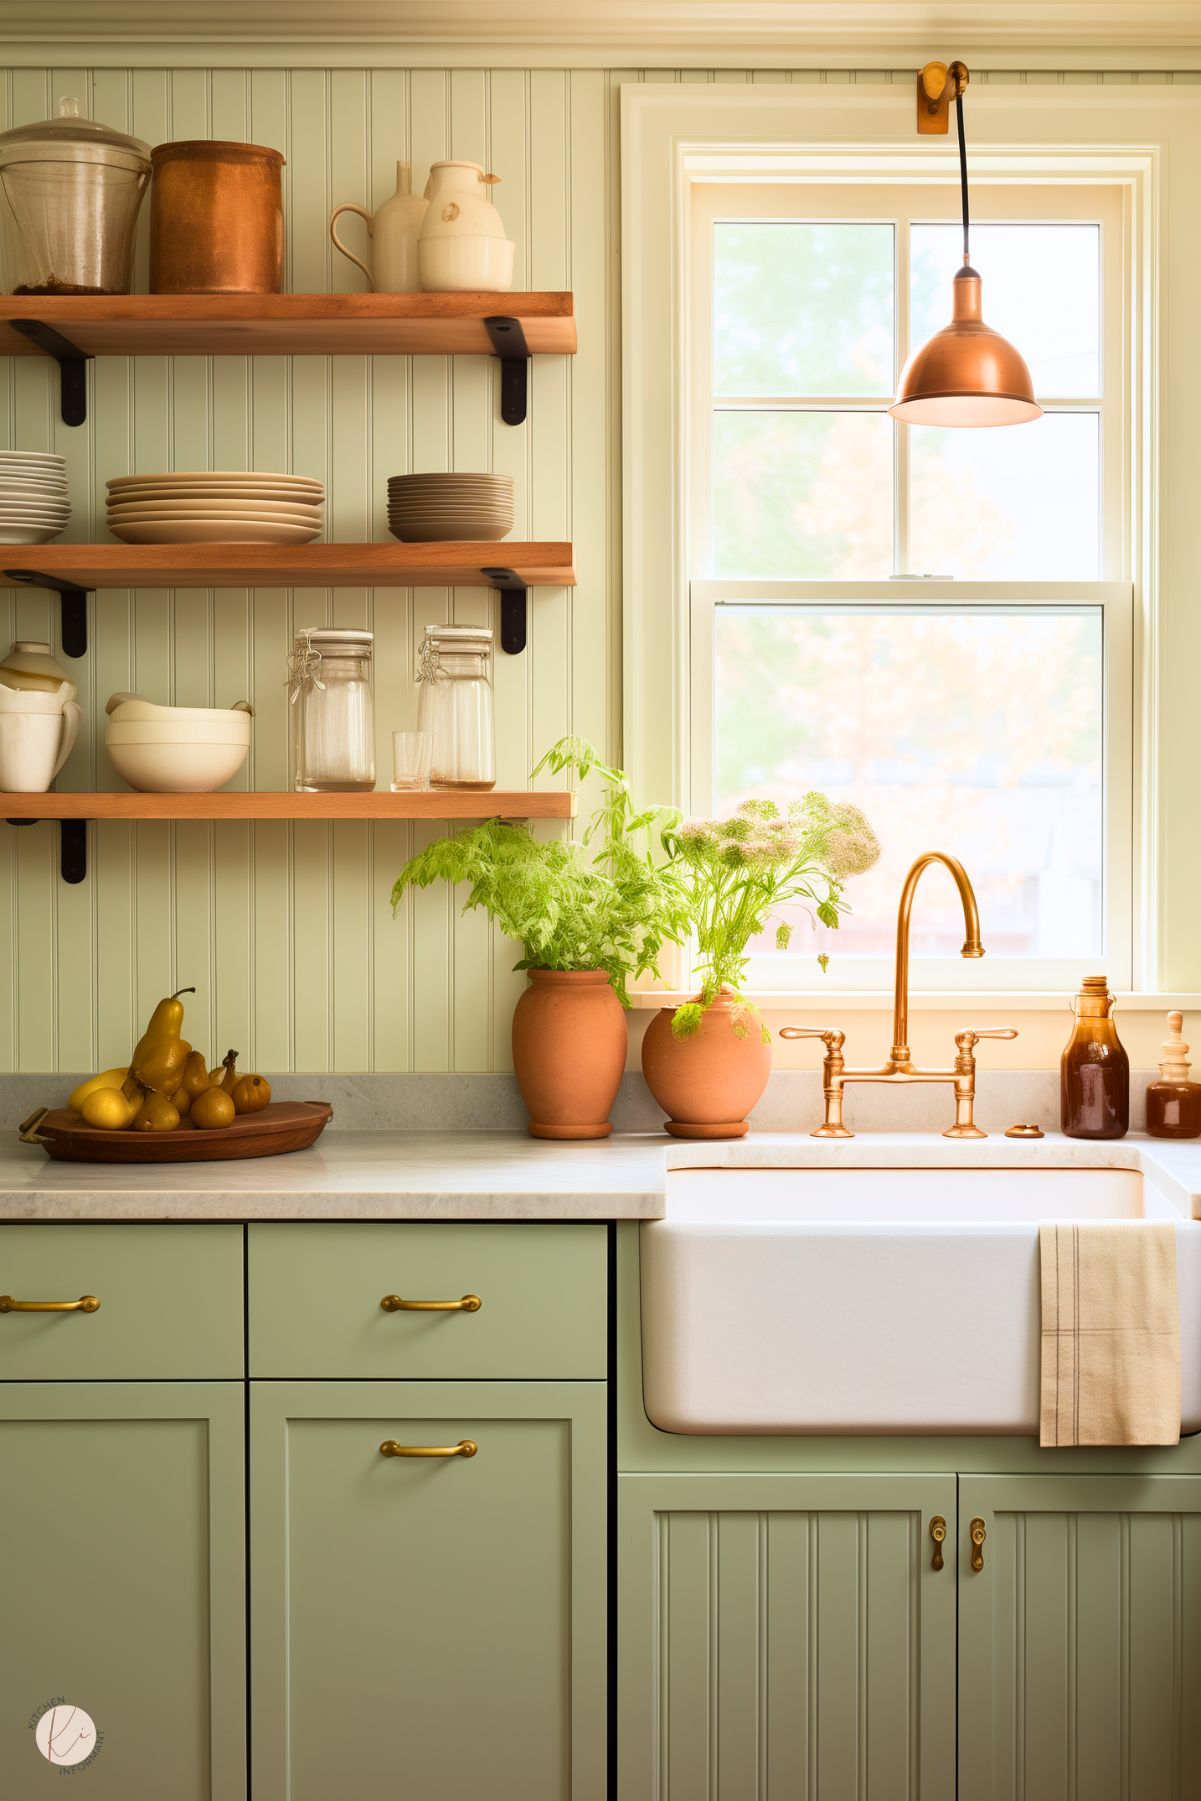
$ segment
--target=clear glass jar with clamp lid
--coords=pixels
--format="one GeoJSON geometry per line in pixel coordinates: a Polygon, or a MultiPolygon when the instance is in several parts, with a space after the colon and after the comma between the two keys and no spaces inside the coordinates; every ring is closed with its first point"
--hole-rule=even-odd
{"type": "Polygon", "coordinates": [[[426,627],[419,654],[419,682],[418,730],[431,734],[430,786],[487,791],[495,786],[495,740],[491,669],[493,634],[490,629],[472,626],[444,625],[426,627]]]}
{"type": "Polygon", "coordinates": [[[333,627],[301,629],[297,634],[289,664],[294,753],[294,788],[300,792],[351,792],[375,788],[374,719],[372,684],[373,632],[333,627]]]}

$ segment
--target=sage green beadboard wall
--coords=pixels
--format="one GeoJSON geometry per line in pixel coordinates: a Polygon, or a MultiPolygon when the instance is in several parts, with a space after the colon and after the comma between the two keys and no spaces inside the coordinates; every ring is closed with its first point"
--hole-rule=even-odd
{"type": "MultiPolygon", "coordinates": [[[[410,159],[418,183],[431,161],[448,156],[481,160],[504,177],[496,199],[517,249],[515,287],[574,289],[581,347],[576,358],[534,361],[528,425],[513,430],[497,422],[496,370],[487,358],[98,359],[86,427],[61,426],[50,365],[38,358],[0,359],[0,446],[58,450],[67,457],[75,509],[68,540],[103,538],[104,480],[127,471],[190,467],[291,469],[326,481],[330,538],[385,537],[385,477],[408,469],[496,469],[516,478],[518,537],[574,539],[580,586],[532,591],[529,651],[496,661],[498,782],[516,788],[545,746],[569,729],[620,755],[619,87],[638,71],[410,70],[377,66],[355,69],[14,69],[0,77],[0,129],[47,116],[61,94],[78,94],[88,114],[149,140],[214,136],[277,145],[286,155],[287,287],[308,292],[361,288],[362,276],[329,246],[325,221],[336,201],[378,204],[392,189],[396,158],[410,159]]],[[[196,984],[187,1019],[190,1038],[218,1057],[230,1043],[262,1069],[472,1071],[508,1068],[510,1012],[525,978],[512,974],[513,949],[439,888],[409,900],[394,921],[388,891],[401,862],[438,829],[398,824],[103,824],[94,831],[89,880],[71,888],[56,877],[56,833],[0,826],[0,1070],[77,1070],[122,1062],[153,1002],[179,984],[196,984]]],[[[414,643],[427,621],[493,621],[492,597],[472,590],[102,592],[78,678],[88,723],[59,783],[62,788],[119,787],[103,750],[103,703],[115,689],[196,706],[251,698],[257,714],[246,786],[288,786],[286,658],[294,626],[330,622],[375,630],[378,777],[389,779],[389,731],[414,723],[414,643]]],[[[0,650],[15,636],[57,638],[56,606],[45,593],[0,590],[0,650]]],[[[681,71],[678,81],[912,81],[912,73],[681,71]]],[[[993,81],[1170,82],[1171,75],[985,75],[993,81]]],[[[147,287],[144,217],[134,286],[147,287]]]]}

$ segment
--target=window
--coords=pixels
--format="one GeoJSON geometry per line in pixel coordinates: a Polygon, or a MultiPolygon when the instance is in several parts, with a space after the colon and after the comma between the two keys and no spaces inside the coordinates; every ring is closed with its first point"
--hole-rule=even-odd
{"type": "Polygon", "coordinates": [[[1132,982],[1133,593],[1128,538],[1129,437],[1121,205],[1116,188],[974,184],[972,259],[984,279],[985,317],[1027,356],[1045,415],[1030,426],[959,432],[898,424],[887,413],[901,365],[950,315],[950,282],[960,255],[957,189],[943,185],[697,184],[692,186],[687,463],[689,801],[693,812],[726,812],[751,793],[786,799],[815,787],[862,805],[883,842],[879,866],[847,891],[852,910],[837,933],[797,930],[787,953],[760,944],[750,978],[756,989],[812,987],[815,953],[830,952],[832,987],[882,989],[889,983],[897,892],[912,858],[931,847],[960,855],[977,889],[988,963],[961,962],[962,920],[952,886],[933,875],[914,920],[913,952],[925,987],[1060,987],[1090,961],[1122,986],[1132,982]]]}

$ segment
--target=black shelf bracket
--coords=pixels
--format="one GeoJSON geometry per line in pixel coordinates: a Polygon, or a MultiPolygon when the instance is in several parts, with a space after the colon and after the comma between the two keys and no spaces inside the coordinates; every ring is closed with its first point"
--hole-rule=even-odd
{"type": "Polygon", "coordinates": [[[54,328],[36,319],[14,318],[9,321],[12,328],[24,336],[40,350],[58,363],[60,374],[60,413],[63,423],[72,426],[83,425],[87,415],[86,392],[86,366],[92,355],[81,351],[54,328]]]}
{"type": "MultiPolygon", "coordinates": [[[[61,879],[66,883],[76,885],[84,881],[87,874],[87,822],[82,819],[57,819],[59,830],[59,855],[61,879]]],[[[28,818],[20,818],[7,821],[14,827],[28,827],[42,822],[28,818]]]]}
{"type": "Polygon", "coordinates": [[[501,598],[501,648],[508,654],[519,654],[525,650],[527,643],[528,609],[528,588],[525,579],[511,569],[502,567],[486,567],[481,571],[501,598]]]}
{"type": "Polygon", "coordinates": [[[36,570],[9,568],[4,571],[4,578],[8,583],[43,587],[59,593],[61,605],[61,643],[64,653],[74,658],[82,657],[87,651],[87,600],[90,590],[63,579],[47,576],[36,570]]]}
{"type": "Polygon", "coordinates": [[[527,417],[529,350],[520,319],[507,316],[489,316],[484,321],[495,355],[501,360],[501,417],[506,424],[513,426],[523,423],[527,417]]]}

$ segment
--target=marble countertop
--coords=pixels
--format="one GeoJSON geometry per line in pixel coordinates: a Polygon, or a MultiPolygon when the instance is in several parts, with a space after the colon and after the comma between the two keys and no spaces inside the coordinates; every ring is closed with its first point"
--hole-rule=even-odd
{"type": "Polygon", "coordinates": [[[1039,1141],[1008,1140],[1001,1134],[968,1144],[925,1132],[863,1132],[851,1140],[830,1142],[793,1132],[756,1131],[740,1141],[686,1144],[659,1133],[622,1133],[604,1141],[569,1143],[537,1141],[516,1130],[420,1131],[329,1129],[313,1149],[276,1158],[173,1165],[84,1165],[49,1160],[39,1148],[14,1142],[0,1154],[0,1223],[35,1220],[475,1219],[480,1220],[606,1220],[659,1218],[665,1214],[668,1169],[679,1167],[1116,1167],[1140,1170],[1183,1216],[1201,1220],[1201,1142],[1171,1143],[1132,1133],[1120,1142],[1096,1143],[1049,1133],[1039,1141]]]}

